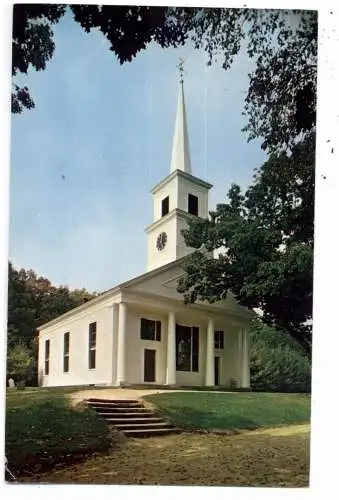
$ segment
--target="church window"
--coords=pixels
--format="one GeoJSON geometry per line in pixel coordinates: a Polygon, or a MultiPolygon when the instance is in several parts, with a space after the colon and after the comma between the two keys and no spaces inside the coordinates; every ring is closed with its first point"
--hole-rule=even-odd
{"type": "Polygon", "coordinates": [[[69,353],[70,337],[70,333],[68,332],[64,334],[64,347],[63,366],[63,370],[64,372],[68,372],[69,370],[69,353]]]}
{"type": "Polygon", "coordinates": [[[89,325],[89,369],[95,369],[96,365],[96,330],[97,324],[98,323],[94,322],[89,325]]]}
{"type": "Polygon", "coordinates": [[[214,339],[215,349],[224,349],[224,332],[222,331],[215,331],[214,339]]]}
{"type": "Polygon", "coordinates": [[[142,340],[161,341],[161,321],[156,321],[143,318],[141,318],[141,325],[140,332],[141,338],[142,340]]]}
{"type": "Polygon", "coordinates": [[[198,197],[194,196],[196,195],[188,194],[188,213],[192,214],[193,215],[198,216],[198,197]]]}
{"type": "Polygon", "coordinates": [[[162,216],[164,216],[169,213],[169,196],[168,196],[162,200],[162,216]]]}
{"type": "Polygon", "coordinates": [[[45,343],[45,375],[49,375],[49,370],[50,352],[50,340],[46,340],[45,343]]]}
{"type": "Polygon", "coordinates": [[[191,327],[179,325],[176,325],[176,370],[181,371],[186,371],[199,372],[199,328],[195,327],[191,327]]]}

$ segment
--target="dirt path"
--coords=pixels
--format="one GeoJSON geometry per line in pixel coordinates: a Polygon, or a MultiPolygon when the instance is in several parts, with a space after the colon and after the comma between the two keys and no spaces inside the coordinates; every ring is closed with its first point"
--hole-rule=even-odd
{"type": "MultiPolygon", "coordinates": [[[[196,392],[198,391],[184,389],[181,391],[178,389],[174,390],[168,389],[143,389],[121,388],[103,388],[101,389],[94,389],[96,390],[87,389],[70,394],[70,397],[73,403],[77,403],[81,401],[91,397],[95,398],[112,399],[141,399],[146,395],[163,393],[178,392],[196,392]]],[[[207,392],[212,392],[214,393],[219,391],[204,391],[207,392]]],[[[230,394],[236,394],[231,392],[230,394]]],[[[223,390],[223,395],[225,392],[223,390]]]]}
{"type": "Polygon", "coordinates": [[[186,433],[164,437],[141,439],[124,439],[108,454],[90,459],[80,464],[42,474],[38,476],[25,478],[24,482],[102,484],[192,485],[204,485],[302,487],[308,486],[309,463],[309,425],[298,425],[277,429],[249,432],[233,436],[225,436],[209,434],[192,434],[186,433]]]}

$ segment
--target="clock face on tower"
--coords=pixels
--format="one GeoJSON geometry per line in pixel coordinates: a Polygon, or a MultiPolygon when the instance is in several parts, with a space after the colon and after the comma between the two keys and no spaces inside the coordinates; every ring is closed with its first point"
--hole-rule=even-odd
{"type": "Polygon", "coordinates": [[[159,250],[163,250],[165,247],[167,240],[167,234],[164,232],[163,232],[159,234],[156,241],[156,248],[159,250]]]}

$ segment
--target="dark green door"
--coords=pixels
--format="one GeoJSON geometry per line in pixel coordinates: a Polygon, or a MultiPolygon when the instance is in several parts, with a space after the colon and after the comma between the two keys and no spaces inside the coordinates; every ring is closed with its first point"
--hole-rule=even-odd
{"type": "Polygon", "coordinates": [[[214,360],[214,374],[215,374],[214,378],[214,382],[216,386],[219,386],[220,384],[220,357],[215,357],[214,360]]]}
{"type": "Polygon", "coordinates": [[[144,352],[144,381],[147,382],[155,382],[155,359],[156,351],[151,349],[145,349],[144,352]]]}

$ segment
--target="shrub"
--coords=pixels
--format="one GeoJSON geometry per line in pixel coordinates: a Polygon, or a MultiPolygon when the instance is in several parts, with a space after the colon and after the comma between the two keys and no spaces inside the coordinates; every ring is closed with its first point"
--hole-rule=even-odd
{"type": "Polygon", "coordinates": [[[311,391],[311,366],[309,361],[297,344],[293,340],[284,333],[264,325],[259,322],[255,322],[252,326],[251,333],[251,386],[254,391],[292,392],[307,393],[311,391]]]}
{"type": "Polygon", "coordinates": [[[25,382],[30,379],[34,376],[35,366],[35,360],[33,354],[29,348],[21,343],[19,343],[9,348],[7,354],[7,372],[13,375],[16,384],[25,382]]]}

